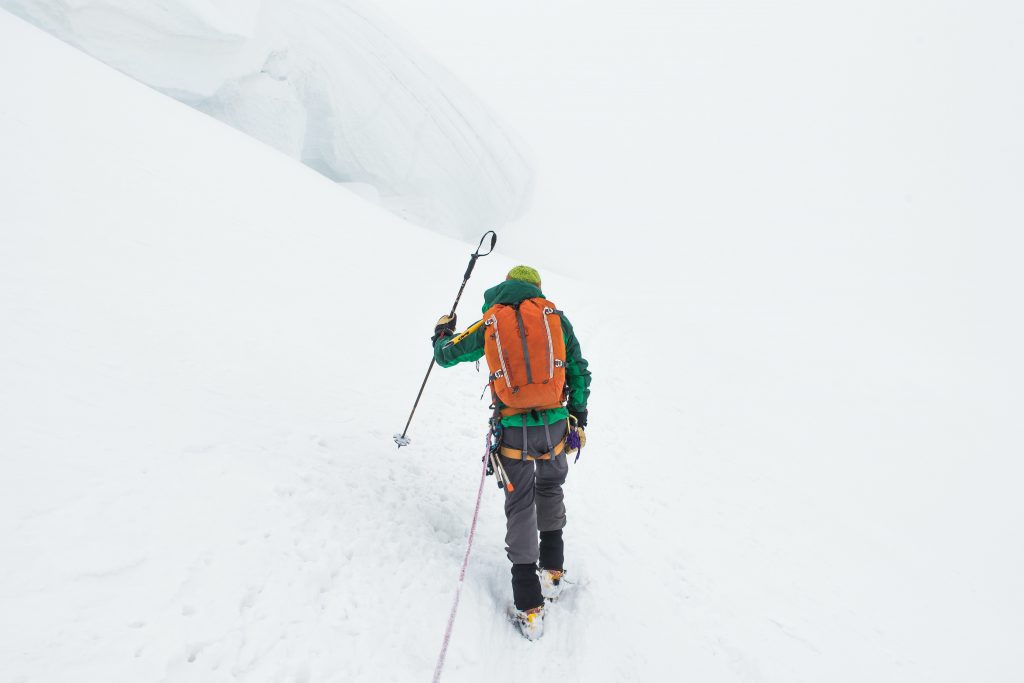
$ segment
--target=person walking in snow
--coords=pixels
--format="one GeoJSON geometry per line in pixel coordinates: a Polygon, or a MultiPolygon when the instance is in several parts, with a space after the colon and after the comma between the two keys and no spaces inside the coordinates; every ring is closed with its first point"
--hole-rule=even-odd
{"type": "Polygon", "coordinates": [[[456,336],[456,318],[445,315],[438,321],[432,339],[435,360],[443,368],[487,358],[494,413],[492,418],[496,471],[505,480],[506,550],[512,565],[512,588],[516,620],[524,635],[532,641],[542,635],[545,599],[557,599],[564,570],[564,546],[562,532],[567,520],[562,488],[568,472],[568,456],[584,444],[591,375],[569,320],[542,292],[540,274],[533,268],[521,265],[510,270],[505,281],[484,292],[483,318],[456,336]]]}

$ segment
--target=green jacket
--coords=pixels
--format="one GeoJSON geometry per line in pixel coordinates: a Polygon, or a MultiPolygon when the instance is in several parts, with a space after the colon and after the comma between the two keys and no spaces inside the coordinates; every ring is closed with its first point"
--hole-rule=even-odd
{"type": "MultiPolygon", "coordinates": [[[[566,381],[568,388],[568,408],[547,409],[547,421],[551,423],[568,418],[568,410],[581,411],[586,410],[591,378],[587,360],[583,357],[571,324],[564,314],[560,313],[561,322],[566,349],[566,381]]],[[[475,332],[460,339],[454,344],[448,345],[451,337],[441,337],[434,343],[434,358],[441,367],[451,367],[459,363],[476,361],[484,356],[485,327],[480,326],[475,332]]],[[[516,280],[507,280],[487,290],[484,295],[483,313],[496,304],[516,304],[526,299],[545,296],[539,288],[529,283],[516,280]]],[[[527,414],[527,426],[543,425],[543,416],[537,412],[527,414]]],[[[504,426],[522,426],[522,416],[517,415],[502,419],[504,426]]]]}

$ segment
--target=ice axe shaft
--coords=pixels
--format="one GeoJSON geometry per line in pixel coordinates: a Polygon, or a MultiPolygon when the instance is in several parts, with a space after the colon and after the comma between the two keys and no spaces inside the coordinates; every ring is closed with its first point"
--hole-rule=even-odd
{"type": "MultiPolygon", "coordinates": [[[[471,256],[461,284],[451,310],[449,317],[454,317],[459,302],[478,258],[489,255],[495,247],[497,238],[496,234],[493,230],[484,233],[475,252],[471,256]],[[480,252],[489,236],[490,236],[490,244],[487,252],[480,252]]],[[[425,388],[431,372],[436,361],[432,358],[429,366],[418,393],[403,432],[393,437],[399,449],[403,446],[408,445],[412,442],[406,435],[425,388]]]]}

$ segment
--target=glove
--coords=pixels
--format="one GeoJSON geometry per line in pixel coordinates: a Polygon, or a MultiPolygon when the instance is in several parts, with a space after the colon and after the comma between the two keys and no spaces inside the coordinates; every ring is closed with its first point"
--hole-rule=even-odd
{"type": "Polygon", "coordinates": [[[448,316],[444,314],[438,321],[434,329],[434,335],[431,339],[432,343],[436,343],[437,340],[443,337],[454,335],[457,323],[457,315],[448,316]]]}
{"type": "Polygon", "coordinates": [[[580,454],[587,441],[585,430],[585,426],[587,418],[587,410],[578,411],[570,409],[570,429],[566,438],[566,444],[570,453],[575,452],[576,456],[574,462],[578,462],[580,454]]]}

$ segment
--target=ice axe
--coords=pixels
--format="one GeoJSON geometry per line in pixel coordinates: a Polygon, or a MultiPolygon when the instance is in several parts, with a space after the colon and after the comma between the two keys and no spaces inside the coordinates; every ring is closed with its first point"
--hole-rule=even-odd
{"type": "MultiPolygon", "coordinates": [[[[449,316],[454,317],[460,299],[475,266],[477,259],[491,253],[496,245],[497,237],[495,231],[487,231],[482,237],[475,252],[471,256],[465,274],[449,316]],[[490,246],[486,252],[480,253],[488,236],[490,236],[490,246]]],[[[394,439],[399,449],[403,446],[409,445],[411,441],[406,435],[436,360],[432,358],[425,376],[402,434],[394,434],[394,439]]]]}

